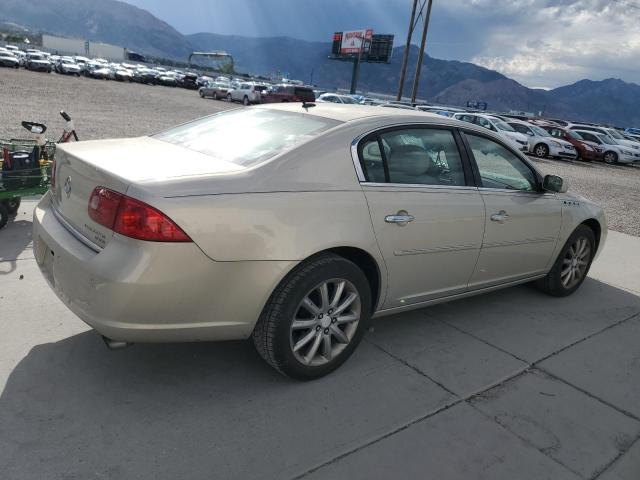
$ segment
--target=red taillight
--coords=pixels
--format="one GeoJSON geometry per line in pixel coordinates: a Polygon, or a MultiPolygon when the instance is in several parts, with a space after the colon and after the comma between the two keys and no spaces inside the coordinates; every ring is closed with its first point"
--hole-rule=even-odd
{"type": "Polygon", "coordinates": [[[89,199],[88,212],[91,219],[97,223],[109,229],[114,229],[116,218],[123,195],[103,187],[96,187],[93,191],[89,199]]]}
{"type": "Polygon", "coordinates": [[[156,209],[142,202],[103,187],[96,187],[90,196],[88,211],[91,218],[96,222],[122,235],[141,240],[160,242],[191,242],[191,240],[182,229],[175,224],[171,219],[156,209]]]}

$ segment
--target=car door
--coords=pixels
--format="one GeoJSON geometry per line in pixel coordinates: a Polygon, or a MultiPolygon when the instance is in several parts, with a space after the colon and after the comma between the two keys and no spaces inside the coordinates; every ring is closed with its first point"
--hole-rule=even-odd
{"type": "Polygon", "coordinates": [[[526,161],[503,143],[478,133],[466,132],[464,134],[486,212],[483,242],[477,265],[469,284],[469,289],[476,289],[533,276],[546,272],[553,260],[552,256],[558,237],[561,225],[561,203],[554,194],[542,192],[538,176],[526,161]]]}
{"type": "Polygon", "coordinates": [[[390,308],[413,304],[465,291],[476,262],[482,242],[485,210],[478,190],[472,183],[472,175],[464,150],[460,151],[461,141],[457,130],[445,127],[408,126],[384,130],[370,135],[360,142],[358,151],[362,169],[362,186],[370,211],[373,228],[387,268],[389,286],[383,307],[390,308]]]}

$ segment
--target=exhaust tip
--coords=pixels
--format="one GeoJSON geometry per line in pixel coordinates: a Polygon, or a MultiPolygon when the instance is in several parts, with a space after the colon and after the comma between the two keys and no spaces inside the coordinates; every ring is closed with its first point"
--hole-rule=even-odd
{"type": "Polygon", "coordinates": [[[126,342],[122,341],[118,341],[102,336],[102,338],[106,346],[111,350],[121,350],[131,345],[131,343],[126,342]]]}

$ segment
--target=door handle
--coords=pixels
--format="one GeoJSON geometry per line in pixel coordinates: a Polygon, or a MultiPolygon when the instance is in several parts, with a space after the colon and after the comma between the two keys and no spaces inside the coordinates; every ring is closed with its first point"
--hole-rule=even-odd
{"type": "Polygon", "coordinates": [[[492,214],[490,217],[491,221],[502,223],[509,219],[509,215],[503,210],[502,210],[498,213],[492,214]]]}
{"type": "Polygon", "coordinates": [[[407,211],[403,210],[399,210],[396,214],[392,215],[388,215],[384,218],[386,223],[394,223],[400,226],[404,226],[413,221],[415,216],[409,215],[407,211]]]}

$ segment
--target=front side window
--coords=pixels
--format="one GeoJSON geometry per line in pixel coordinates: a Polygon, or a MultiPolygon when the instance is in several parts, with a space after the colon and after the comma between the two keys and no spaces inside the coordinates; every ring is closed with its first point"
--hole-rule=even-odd
{"type": "Polygon", "coordinates": [[[366,144],[362,147],[361,159],[368,181],[378,182],[383,181],[396,184],[440,185],[445,186],[465,186],[465,180],[462,161],[453,133],[449,130],[418,128],[412,129],[387,131],[379,136],[383,151],[377,146],[372,143],[366,144]],[[379,154],[381,162],[377,160],[379,154]]]}
{"type": "Polygon", "coordinates": [[[479,125],[490,130],[493,130],[491,123],[486,119],[482,117],[477,117],[476,122],[479,125]]]}
{"type": "Polygon", "coordinates": [[[525,191],[537,191],[537,182],[534,172],[515,154],[500,144],[487,138],[471,134],[466,134],[471,149],[479,171],[483,187],[525,191]]]}

